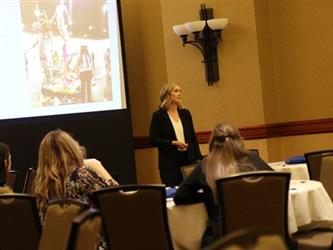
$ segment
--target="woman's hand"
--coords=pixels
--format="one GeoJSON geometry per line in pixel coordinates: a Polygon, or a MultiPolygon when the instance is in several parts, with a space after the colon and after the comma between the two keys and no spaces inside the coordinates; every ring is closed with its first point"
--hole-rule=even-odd
{"type": "Polygon", "coordinates": [[[188,148],[188,143],[184,143],[180,141],[172,141],[172,145],[177,146],[178,150],[182,151],[186,151],[188,148]]]}

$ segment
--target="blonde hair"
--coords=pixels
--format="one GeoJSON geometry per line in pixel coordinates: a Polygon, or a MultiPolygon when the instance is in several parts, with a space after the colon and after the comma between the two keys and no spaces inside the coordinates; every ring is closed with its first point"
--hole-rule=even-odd
{"type": "Polygon", "coordinates": [[[242,169],[249,169],[253,170],[254,166],[246,160],[245,156],[249,155],[244,148],[243,139],[240,134],[238,130],[234,125],[226,123],[221,123],[216,125],[212,133],[209,144],[209,153],[207,157],[206,164],[204,164],[203,169],[205,173],[207,182],[213,192],[215,199],[216,197],[216,180],[226,176],[231,175],[237,173],[242,169]]]}
{"type": "MultiPolygon", "coordinates": [[[[171,99],[170,96],[172,91],[176,86],[180,86],[180,85],[174,82],[170,82],[172,83],[167,83],[163,85],[160,91],[160,108],[167,110],[169,107],[171,103],[171,99]]],[[[180,102],[178,105],[178,109],[182,109],[183,108],[180,102]]]]}
{"type": "Polygon", "coordinates": [[[36,179],[34,189],[37,200],[37,204],[41,212],[44,212],[46,208],[47,204],[50,200],[64,198],[63,196],[66,190],[66,181],[72,169],[74,168],[83,166],[83,155],[79,143],[71,137],[68,133],[59,129],[50,132],[44,137],[40,145],[39,150],[38,166],[36,179]]]}

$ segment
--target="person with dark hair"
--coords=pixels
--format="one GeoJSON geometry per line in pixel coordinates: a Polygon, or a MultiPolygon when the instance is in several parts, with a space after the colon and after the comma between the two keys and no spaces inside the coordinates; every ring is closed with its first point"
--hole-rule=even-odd
{"type": "Polygon", "coordinates": [[[181,98],[181,89],[179,85],[175,83],[167,83],[162,86],[160,93],[160,100],[161,102],[158,110],[153,113],[150,126],[150,140],[152,145],[158,147],[158,161],[161,181],[168,186],[176,186],[180,184],[183,179],[181,172],[180,167],[191,164],[196,161],[202,158],[195,132],[191,114],[189,110],[182,107],[181,98]]]}
{"type": "Polygon", "coordinates": [[[6,184],[9,173],[11,166],[11,156],[9,146],[3,143],[0,143],[0,194],[13,192],[10,187],[9,188],[6,184]]]}
{"type": "Polygon", "coordinates": [[[212,133],[209,144],[209,153],[192,172],[180,185],[174,197],[175,204],[179,205],[196,203],[200,202],[204,202],[206,207],[209,218],[209,225],[202,240],[202,247],[207,245],[219,237],[220,230],[220,226],[217,202],[216,180],[236,173],[260,170],[273,170],[256,154],[250,151],[244,149],[243,139],[240,134],[238,129],[234,125],[226,123],[223,123],[216,125],[212,133]]]}

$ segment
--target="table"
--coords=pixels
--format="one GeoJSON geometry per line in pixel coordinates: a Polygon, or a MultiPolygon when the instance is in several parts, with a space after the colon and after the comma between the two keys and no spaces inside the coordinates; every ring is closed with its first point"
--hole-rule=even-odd
{"type": "MultiPolygon", "coordinates": [[[[290,183],[288,210],[288,228],[290,234],[300,231],[316,228],[333,228],[333,204],[322,184],[318,181],[306,180],[292,180],[290,183]]],[[[169,226],[175,250],[186,249],[195,250],[200,249],[201,239],[202,237],[208,222],[208,216],[203,203],[177,206],[171,201],[167,201],[167,207],[169,226]]]]}
{"type": "Polygon", "coordinates": [[[328,194],[324,188],[321,182],[311,180],[303,181],[296,180],[292,180],[290,183],[289,197],[288,210],[288,225],[289,233],[294,233],[298,231],[309,230],[315,228],[333,228],[333,204],[328,194]]]}
{"type": "Polygon", "coordinates": [[[287,172],[291,173],[291,179],[294,180],[308,180],[310,179],[309,176],[307,165],[306,163],[296,164],[287,164],[283,161],[279,161],[281,162],[276,162],[268,163],[270,167],[272,167],[275,171],[280,172],[287,172]]]}
{"type": "Polygon", "coordinates": [[[208,222],[208,216],[204,204],[200,203],[188,205],[178,205],[177,207],[171,199],[167,203],[168,219],[171,236],[175,250],[180,249],[196,250],[200,248],[201,243],[201,239],[207,226],[208,222]]]}

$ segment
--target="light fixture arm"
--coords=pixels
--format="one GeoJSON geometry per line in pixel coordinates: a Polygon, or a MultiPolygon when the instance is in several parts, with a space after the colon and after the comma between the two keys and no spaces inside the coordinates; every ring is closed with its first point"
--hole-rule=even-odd
{"type": "Polygon", "coordinates": [[[193,46],[200,50],[200,51],[203,56],[203,63],[205,64],[206,78],[209,86],[213,85],[213,83],[219,80],[219,72],[217,51],[217,47],[218,43],[222,38],[221,34],[222,30],[228,23],[228,19],[213,19],[213,8],[206,9],[205,4],[201,4],[200,17],[201,21],[197,21],[186,23],[183,25],[175,25],[173,28],[175,33],[182,38],[182,45],[185,46],[188,44],[193,46]],[[191,32],[193,35],[193,40],[188,40],[188,37],[191,32]]]}
{"type": "Polygon", "coordinates": [[[187,44],[191,45],[199,49],[203,56],[204,58],[205,56],[205,54],[203,44],[201,43],[198,44],[197,42],[193,40],[194,41],[187,41],[183,42],[183,46],[185,46],[187,44]]]}

